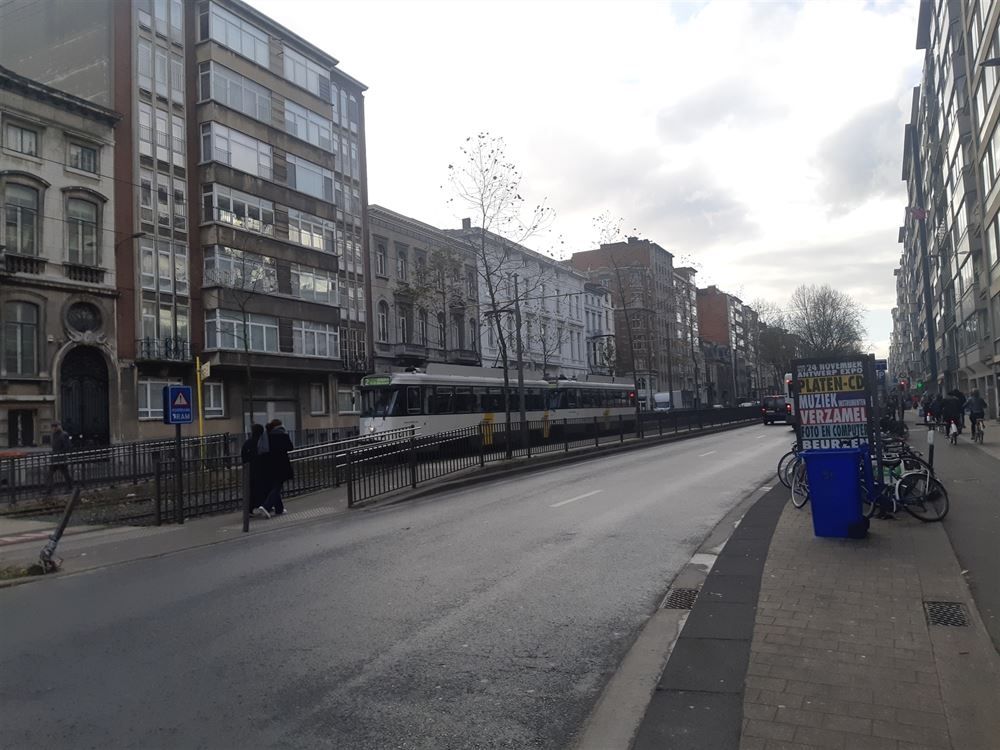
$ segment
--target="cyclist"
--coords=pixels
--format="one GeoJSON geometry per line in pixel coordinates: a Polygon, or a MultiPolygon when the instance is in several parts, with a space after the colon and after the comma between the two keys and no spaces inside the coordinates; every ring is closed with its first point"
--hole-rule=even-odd
{"type": "Polygon", "coordinates": [[[978,389],[973,389],[965,405],[965,410],[969,413],[972,430],[972,434],[975,435],[977,430],[977,425],[979,420],[985,420],[985,416],[987,408],[987,403],[980,395],[978,389]]]}
{"type": "Polygon", "coordinates": [[[955,391],[951,391],[941,400],[940,415],[940,421],[947,427],[950,435],[950,423],[954,422],[960,435],[961,431],[962,401],[955,395],[955,391]]]}

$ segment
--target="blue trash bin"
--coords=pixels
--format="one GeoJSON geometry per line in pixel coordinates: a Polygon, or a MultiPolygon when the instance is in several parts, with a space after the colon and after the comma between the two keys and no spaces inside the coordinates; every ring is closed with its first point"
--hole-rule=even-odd
{"type": "Polygon", "coordinates": [[[859,448],[803,451],[801,455],[805,461],[809,486],[809,497],[815,536],[826,537],[857,538],[865,535],[867,524],[862,512],[860,489],[862,459],[867,460],[867,451],[859,448]]]}

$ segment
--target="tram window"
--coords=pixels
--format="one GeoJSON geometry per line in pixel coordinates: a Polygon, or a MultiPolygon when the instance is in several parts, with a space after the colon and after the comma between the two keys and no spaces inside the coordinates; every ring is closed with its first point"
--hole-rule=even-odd
{"type": "Polygon", "coordinates": [[[555,389],[548,392],[548,408],[552,410],[560,409],[564,407],[564,392],[556,389],[555,389]]]}
{"type": "Polygon", "coordinates": [[[364,410],[362,416],[369,417],[386,417],[396,415],[396,406],[397,389],[391,388],[381,388],[377,389],[367,390],[363,392],[364,404],[364,410]]]}
{"type": "Polygon", "coordinates": [[[541,411],[546,408],[545,401],[542,390],[538,388],[525,388],[525,402],[526,410],[531,411],[541,411]]]}
{"type": "Polygon", "coordinates": [[[435,386],[431,404],[431,413],[436,414],[449,414],[453,413],[453,407],[452,403],[453,395],[453,388],[449,386],[435,386]]]}
{"type": "Polygon", "coordinates": [[[421,394],[421,390],[419,386],[408,386],[406,389],[407,413],[410,414],[420,414],[422,411],[421,394]]]}
{"type": "Polygon", "coordinates": [[[565,407],[571,409],[579,408],[579,398],[578,389],[568,389],[565,392],[566,396],[565,407]]]}
{"type": "Polygon", "coordinates": [[[498,387],[489,387],[481,397],[481,407],[483,412],[499,412],[504,411],[504,404],[503,389],[498,387]]]}
{"type": "Polygon", "coordinates": [[[456,387],[454,399],[454,411],[457,413],[470,413],[475,411],[475,400],[472,392],[472,388],[468,387],[456,387]]]}

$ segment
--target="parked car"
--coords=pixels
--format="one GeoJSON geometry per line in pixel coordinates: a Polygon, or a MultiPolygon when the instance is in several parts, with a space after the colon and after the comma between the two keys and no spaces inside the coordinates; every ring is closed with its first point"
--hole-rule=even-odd
{"type": "Polygon", "coordinates": [[[789,424],[793,421],[791,401],[783,396],[768,396],[763,399],[761,407],[761,411],[763,423],[766,425],[779,421],[789,424]]]}

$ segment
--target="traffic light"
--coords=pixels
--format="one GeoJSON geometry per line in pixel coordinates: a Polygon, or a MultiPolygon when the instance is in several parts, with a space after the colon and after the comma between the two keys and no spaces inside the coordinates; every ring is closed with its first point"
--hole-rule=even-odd
{"type": "Polygon", "coordinates": [[[901,378],[899,382],[900,389],[904,391],[908,389],[908,380],[905,378],[901,378]]]}
{"type": "Polygon", "coordinates": [[[916,384],[916,387],[918,391],[922,391],[925,389],[925,385],[923,381],[922,380],[918,380],[916,384]]]}

